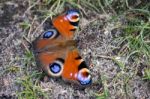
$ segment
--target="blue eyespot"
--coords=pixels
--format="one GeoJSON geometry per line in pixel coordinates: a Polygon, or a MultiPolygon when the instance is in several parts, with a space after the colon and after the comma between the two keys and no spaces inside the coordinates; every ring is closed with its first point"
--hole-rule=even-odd
{"type": "Polygon", "coordinates": [[[46,31],[43,36],[43,38],[49,38],[53,36],[54,34],[54,32],[52,31],[46,31]]]}
{"type": "Polygon", "coordinates": [[[79,11],[74,9],[70,10],[68,10],[66,14],[66,18],[71,22],[71,26],[72,25],[76,28],[78,24],[79,20],[79,11]]]}
{"type": "Polygon", "coordinates": [[[70,14],[76,13],[79,14],[79,11],[75,9],[72,9],[67,11],[67,15],[70,14]]]}
{"type": "Polygon", "coordinates": [[[52,65],[51,63],[49,67],[51,71],[52,72],[55,74],[60,72],[62,68],[61,68],[60,64],[56,63],[53,63],[52,65]]]}
{"type": "Polygon", "coordinates": [[[89,73],[88,69],[84,68],[80,70],[77,76],[77,78],[80,84],[84,86],[84,85],[87,86],[85,85],[90,85],[92,82],[91,75],[89,73]]]}
{"type": "Polygon", "coordinates": [[[92,83],[92,79],[89,79],[81,81],[79,79],[79,81],[81,85],[90,85],[92,83]]]}
{"type": "Polygon", "coordinates": [[[55,29],[52,28],[47,31],[43,33],[42,37],[45,39],[52,39],[58,37],[59,35],[58,31],[55,29]]]}
{"type": "Polygon", "coordinates": [[[63,59],[59,58],[57,59],[52,63],[49,64],[49,68],[48,73],[50,76],[56,77],[60,77],[63,71],[64,66],[63,68],[64,64],[64,63],[63,59]]]}

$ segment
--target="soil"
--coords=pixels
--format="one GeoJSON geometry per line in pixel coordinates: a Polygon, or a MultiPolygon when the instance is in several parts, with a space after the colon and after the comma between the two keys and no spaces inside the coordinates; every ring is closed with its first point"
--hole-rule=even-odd
{"type": "MultiPolygon", "coordinates": [[[[110,22],[108,21],[111,15],[96,14],[92,12],[88,11],[88,18],[81,18],[80,25],[80,30],[76,34],[75,39],[79,39],[78,47],[82,57],[86,60],[88,64],[92,65],[90,68],[93,79],[93,84],[90,86],[85,88],[81,88],[78,86],[73,84],[67,83],[60,79],[56,79],[52,78],[47,82],[39,81],[40,85],[42,88],[48,95],[50,99],[96,99],[95,93],[100,94],[104,91],[104,85],[108,87],[109,99],[129,99],[127,98],[135,99],[150,99],[150,88],[148,87],[150,83],[143,81],[141,77],[138,75],[133,76],[128,82],[127,85],[129,86],[130,92],[127,94],[125,94],[123,82],[124,82],[125,77],[132,73],[135,68],[131,65],[128,72],[120,73],[123,74],[115,80],[112,79],[116,77],[121,70],[118,65],[107,56],[114,56],[113,48],[114,49],[116,45],[113,41],[114,36],[116,37],[120,35],[122,30],[116,30],[112,32],[113,28],[116,23],[110,22]],[[101,82],[102,78],[106,78],[106,82],[101,82]]],[[[24,40],[23,36],[27,35],[27,32],[20,27],[20,24],[25,21],[33,20],[30,14],[25,15],[25,11],[27,10],[28,6],[27,1],[18,0],[14,0],[10,1],[6,0],[2,0],[0,3],[0,76],[0,99],[13,99],[17,97],[16,94],[17,91],[22,89],[22,87],[16,84],[16,79],[21,78],[25,76],[24,72],[22,72],[22,68],[26,68],[23,60],[26,49],[24,46],[24,43],[29,49],[29,45],[24,40]],[[13,72],[8,72],[8,68],[9,70],[12,66],[20,69],[16,72],[12,71],[13,72]]],[[[38,30],[36,34],[29,34],[29,40],[33,41],[38,34],[39,36],[41,32],[45,28],[42,26],[39,28],[42,30],[38,30]]],[[[35,65],[34,67],[25,72],[32,72],[33,69],[37,69],[35,65]]],[[[35,23],[35,27],[41,23],[37,21],[35,23]]]]}

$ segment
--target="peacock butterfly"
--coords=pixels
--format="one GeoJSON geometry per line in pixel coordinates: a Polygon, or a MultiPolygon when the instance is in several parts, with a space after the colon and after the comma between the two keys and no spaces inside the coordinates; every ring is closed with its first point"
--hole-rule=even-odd
{"type": "Polygon", "coordinates": [[[37,59],[37,64],[41,66],[43,70],[44,71],[49,75],[47,76],[56,77],[62,77],[62,79],[75,82],[83,86],[85,86],[91,84],[92,82],[91,76],[88,67],[83,59],[82,59],[76,46],[77,44],[75,40],[73,40],[74,32],[78,26],[79,20],[80,19],[79,15],[79,11],[77,10],[71,9],[73,10],[68,10],[66,13],[59,15],[55,18],[52,21],[53,27],[42,33],[38,38],[33,41],[33,47],[36,59],[37,59]]]}

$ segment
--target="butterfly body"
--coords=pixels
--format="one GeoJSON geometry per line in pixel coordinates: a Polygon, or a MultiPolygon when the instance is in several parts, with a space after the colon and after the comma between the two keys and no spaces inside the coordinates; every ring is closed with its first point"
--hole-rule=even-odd
{"type": "Polygon", "coordinates": [[[52,21],[54,28],[51,28],[47,31],[41,34],[33,43],[34,52],[38,62],[44,71],[50,76],[56,77],[60,77],[60,76],[65,80],[76,82],[80,84],[81,85],[86,85],[91,84],[91,77],[90,72],[87,65],[85,63],[79,54],[77,47],[77,43],[76,41],[72,39],[74,34],[74,31],[77,27],[77,25],[79,21],[79,15],[78,11],[74,10],[69,10],[68,12],[59,16],[58,16],[54,19],[52,21]]]}

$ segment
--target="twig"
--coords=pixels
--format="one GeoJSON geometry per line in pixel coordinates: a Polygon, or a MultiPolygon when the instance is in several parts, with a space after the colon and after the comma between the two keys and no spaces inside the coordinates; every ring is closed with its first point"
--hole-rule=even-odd
{"type": "Polygon", "coordinates": [[[107,59],[111,59],[112,61],[113,57],[109,56],[99,55],[96,56],[98,57],[107,59]]]}
{"type": "Polygon", "coordinates": [[[34,17],[29,30],[27,34],[27,38],[30,38],[28,37],[32,35],[30,35],[31,33],[33,28],[32,27],[35,21],[36,17],[34,17]]]}

